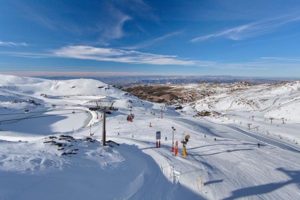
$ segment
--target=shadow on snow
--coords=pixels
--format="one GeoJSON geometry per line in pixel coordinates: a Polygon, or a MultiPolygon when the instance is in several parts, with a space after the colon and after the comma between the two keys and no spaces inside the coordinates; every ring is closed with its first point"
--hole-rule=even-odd
{"type": "Polygon", "coordinates": [[[299,188],[300,186],[300,171],[290,170],[289,170],[282,168],[277,168],[277,170],[285,174],[289,177],[289,179],[285,181],[275,182],[277,183],[271,183],[255,186],[248,187],[235,190],[231,193],[231,196],[224,199],[225,200],[230,200],[237,199],[239,198],[252,196],[266,194],[272,192],[285,186],[291,184],[296,184],[299,188]]]}

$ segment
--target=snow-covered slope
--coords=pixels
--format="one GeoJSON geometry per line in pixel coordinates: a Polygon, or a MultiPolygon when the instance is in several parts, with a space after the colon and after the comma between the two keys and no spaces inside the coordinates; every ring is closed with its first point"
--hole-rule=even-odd
{"type": "Polygon", "coordinates": [[[112,90],[108,90],[109,86],[100,81],[89,79],[64,80],[58,81],[60,80],[49,80],[33,78],[23,78],[12,76],[0,75],[0,85],[1,89],[5,89],[17,92],[20,92],[28,94],[33,94],[37,95],[44,94],[60,96],[66,95],[92,95],[111,94],[111,95],[115,94],[114,88],[109,88],[112,90]]]}
{"type": "Polygon", "coordinates": [[[252,85],[247,83],[219,84],[207,84],[193,85],[193,88],[199,90],[199,92],[208,94],[196,101],[185,105],[183,111],[189,115],[202,116],[209,115],[211,114],[210,120],[220,123],[232,124],[254,131],[258,133],[277,138],[284,139],[296,144],[300,143],[300,136],[298,133],[300,126],[300,81],[294,81],[292,82],[288,82],[273,84],[257,84],[252,85]]]}
{"type": "MultiPolygon", "coordinates": [[[[297,138],[294,131],[299,129],[296,117],[286,118],[291,113],[296,113],[299,94],[299,82],[276,85],[205,85],[198,89],[200,93],[205,89],[210,90],[202,94],[210,94],[193,105],[185,105],[182,112],[163,105],[144,101],[99,81],[88,79],[79,79],[60,81],[0,75],[0,199],[113,199],[217,199],[299,199],[300,169],[299,146],[292,141],[273,137],[272,132],[281,131],[291,138],[297,138]],[[102,145],[102,113],[89,110],[89,106],[100,104],[105,100],[110,101],[117,110],[113,110],[107,116],[107,140],[112,140],[107,147],[102,145]],[[208,118],[194,117],[188,113],[195,113],[195,108],[199,111],[206,109],[219,112],[224,115],[208,118]],[[179,155],[175,156],[170,150],[172,143],[172,127],[175,127],[174,140],[179,142],[179,155]],[[180,142],[187,134],[191,135],[187,145],[188,157],[181,156],[183,146],[180,142]],[[283,113],[286,120],[284,125],[276,117],[272,125],[267,120],[269,116],[280,115],[275,112],[283,113]],[[157,130],[162,132],[161,148],[155,148],[157,130]],[[130,113],[134,115],[133,123],[125,120],[130,113]],[[251,131],[246,125],[251,122],[251,131]],[[262,135],[262,130],[270,132],[262,135]],[[259,125],[259,131],[253,129],[259,125]],[[280,111],[285,108],[286,114],[280,111]]],[[[186,85],[188,90],[198,85],[186,85]]]]}
{"type": "Polygon", "coordinates": [[[296,122],[300,122],[299,114],[300,110],[299,104],[300,100],[300,81],[287,83],[277,84],[268,84],[252,85],[253,86],[238,84],[219,85],[215,90],[214,94],[200,100],[195,103],[195,107],[197,111],[206,110],[212,110],[220,112],[235,111],[258,111],[263,113],[267,118],[272,117],[276,119],[284,118],[296,122]]]}

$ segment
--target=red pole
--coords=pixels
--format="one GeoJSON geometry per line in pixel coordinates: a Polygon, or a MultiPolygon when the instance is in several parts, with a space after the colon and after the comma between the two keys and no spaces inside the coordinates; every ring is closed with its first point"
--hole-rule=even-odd
{"type": "Polygon", "coordinates": [[[178,154],[178,141],[176,141],[175,144],[175,153],[174,151],[176,157],[178,154]]]}

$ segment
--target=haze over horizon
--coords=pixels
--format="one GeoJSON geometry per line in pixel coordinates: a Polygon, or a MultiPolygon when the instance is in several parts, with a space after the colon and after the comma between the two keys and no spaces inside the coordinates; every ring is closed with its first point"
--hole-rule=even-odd
{"type": "Polygon", "coordinates": [[[71,76],[100,75],[126,76],[131,75],[223,75],[253,77],[287,77],[300,78],[300,53],[298,45],[300,41],[300,2],[295,0],[266,0],[240,1],[232,0],[224,1],[220,0],[162,1],[139,0],[109,1],[68,1],[2,0],[0,10],[0,73],[34,76],[51,75],[67,75],[71,76]]]}

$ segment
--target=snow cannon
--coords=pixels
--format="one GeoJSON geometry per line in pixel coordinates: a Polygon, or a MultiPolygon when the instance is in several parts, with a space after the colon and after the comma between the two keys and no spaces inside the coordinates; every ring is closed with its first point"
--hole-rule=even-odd
{"type": "Polygon", "coordinates": [[[188,133],[181,142],[183,144],[182,155],[184,158],[187,156],[187,151],[186,146],[190,138],[190,136],[188,133]]]}

